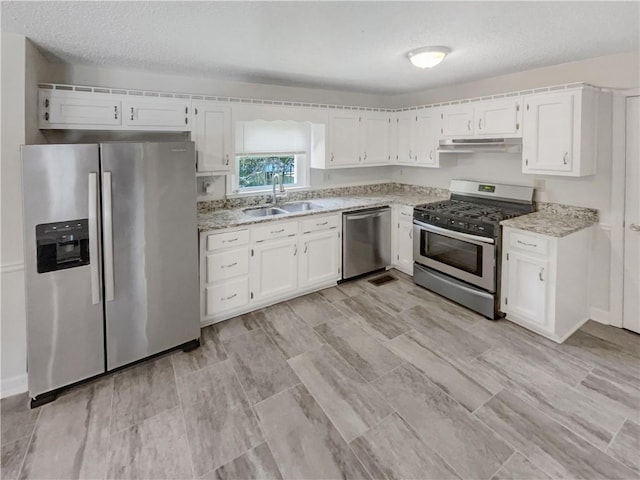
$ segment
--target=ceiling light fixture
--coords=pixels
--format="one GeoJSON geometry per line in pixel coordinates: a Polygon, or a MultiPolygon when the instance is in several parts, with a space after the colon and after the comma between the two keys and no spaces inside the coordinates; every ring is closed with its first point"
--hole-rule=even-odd
{"type": "Polygon", "coordinates": [[[450,51],[450,49],[445,47],[437,46],[435,47],[424,47],[410,51],[407,55],[408,58],[414,66],[421,68],[431,68],[442,62],[442,61],[450,51]]]}

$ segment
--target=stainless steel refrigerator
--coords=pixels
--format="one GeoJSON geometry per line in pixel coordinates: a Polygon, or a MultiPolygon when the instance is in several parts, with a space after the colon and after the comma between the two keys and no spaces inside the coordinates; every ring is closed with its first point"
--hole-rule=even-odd
{"type": "Polygon", "coordinates": [[[60,388],[178,346],[195,347],[200,337],[199,316],[195,163],[193,142],[169,142],[165,143],[119,143],[22,146],[22,158],[29,394],[34,407],[53,399],[60,388]]]}

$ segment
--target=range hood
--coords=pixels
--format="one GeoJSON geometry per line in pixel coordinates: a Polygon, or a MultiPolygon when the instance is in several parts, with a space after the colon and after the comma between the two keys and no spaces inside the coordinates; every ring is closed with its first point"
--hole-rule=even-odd
{"type": "Polygon", "coordinates": [[[464,138],[460,139],[454,138],[452,139],[444,139],[440,140],[439,145],[438,152],[443,153],[463,153],[486,152],[520,153],[522,149],[522,138],[464,138]]]}

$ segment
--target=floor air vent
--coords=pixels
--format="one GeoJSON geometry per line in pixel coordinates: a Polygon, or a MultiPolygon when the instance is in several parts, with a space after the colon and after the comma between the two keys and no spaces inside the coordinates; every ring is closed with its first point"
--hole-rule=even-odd
{"type": "Polygon", "coordinates": [[[397,280],[396,278],[389,274],[384,274],[384,275],[368,280],[368,282],[374,284],[372,285],[379,286],[385,284],[389,282],[397,280]]]}

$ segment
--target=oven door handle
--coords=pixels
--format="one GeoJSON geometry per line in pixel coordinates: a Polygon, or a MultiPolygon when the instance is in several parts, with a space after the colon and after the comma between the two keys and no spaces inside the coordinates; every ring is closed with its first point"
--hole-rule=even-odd
{"type": "Polygon", "coordinates": [[[470,240],[472,241],[490,244],[495,244],[495,240],[492,238],[482,237],[464,233],[451,230],[444,228],[431,225],[415,220],[414,219],[414,224],[420,227],[421,229],[453,238],[464,240],[470,240]]]}

